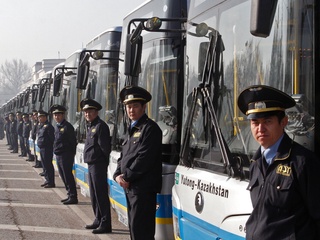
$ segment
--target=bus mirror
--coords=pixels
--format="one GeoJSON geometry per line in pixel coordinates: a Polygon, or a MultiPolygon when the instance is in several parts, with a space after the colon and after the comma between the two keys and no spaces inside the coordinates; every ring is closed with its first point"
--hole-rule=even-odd
{"type": "Polygon", "coordinates": [[[252,35],[259,37],[263,37],[265,38],[269,36],[274,18],[278,0],[252,0],[251,3],[251,12],[250,27],[250,31],[252,35]]]}
{"type": "Polygon", "coordinates": [[[41,85],[39,88],[39,102],[43,102],[45,97],[45,89],[46,89],[45,85],[41,85]]]}
{"type": "Polygon", "coordinates": [[[53,84],[53,96],[58,97],[60,95],[61,85],[62,85],[61,82],[62,84],[63,73],[62,72],[58,73],[55,77],[54,75],[53,84]]]}
{"type": "Polygon", "coordinates": [[[198,80],[201,81],[202,81],[202,77],[207,54],[208,48],[210,44],[209,42],[201,42],[199,46],[198,61],[198,80]]]}
{"type": "Polygon", "coordinates": [[[77,69],[77,88],[80,89],[86,89],[86,87],[88,80],[90,66],[90,62],[89,61],[90,55],[87,53],[83,52],[80,57],[80,61],[79,65],[77,69]]]}
{"type": "Polygon", "coordinates": [[[127,37],[125,54],[125,58],[124,65],[125,65],[124,74],[128,76],[128,75],[134,77],[138,77],[140,72],[141,72],[141,65],[142,45],[142,38],[140,35],[133,44],[130,41],[132,34],[129,34],[127,37]]]}
{"type": "Polygon", "coordinates": [[[32,104],[35,104],[36,103],[38,90],[37,89],[33,89],[31,94],[32,100],[32,104]]]}
{"type": "Polygon", "coordinates": [[[29,98],[30,90],[28,90],[24,95],[24,106],[27,106],[27,104],[29,100],[29,98]]]}

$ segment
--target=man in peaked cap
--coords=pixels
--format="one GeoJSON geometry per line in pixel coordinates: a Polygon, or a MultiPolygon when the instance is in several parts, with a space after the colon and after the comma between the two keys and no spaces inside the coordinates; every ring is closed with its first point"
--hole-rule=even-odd
{"type": "Polygon", "coordinates": [[[252,134],[260,146],[251,161],[250,172],[250,178],[248,189],[250,192],[253,208],[253,210],[246,224],[246,239],[320,239],[320,193],[319,189],[320,181],[320,175],[318,171],[320,167],[319,161],[312,152],[290,139],[284,130],[288,122],[288,118],[285,113],[285,109],[295,106],[295,101],[289,96],[281,91],[271,87],[262,85],[254,85],[241,92],[238,98],[238,104],[239,108],[250,120],[252,134]]]}
{"type": "Polygon", "coordinates": [[[34,109],[33,111],[32,109],[32,127],[30,136],[33,142],[33,156],[35,160],[35,165],[32,167],[37,168],[41,168],[42,166],[42,164],[40,160],[39,162],[36,152],[36,141],[38,130],[38,124],[39,126],[38,117],[38,111],[34,109]]]}
{"type": "Polygon", "coordinates": [[[98,114],[102,107],[99,103],[92,99],[83,99],[80,104],[81,109],[84,111],[85,118],[87,122],[87,128],[84,152],[84,162],[88,164],[88,181],[92,206],[95,218],[92,224],[84,226],[87,229],[93,229],[92,233],[96,234],[105,233],[111,233],[112,231],[111,221],[110,202],[108,195],[107,172],[107,168],[109,164],[109,157],[111,150],[111,140],[109,128],[105,122],[101,120],[98,114]]]}
{"type": "Polygon", "coordinates": [[[39,122],[38,129],[37,143],[40,150],[40,156],[44,172],[45,181],[41,186],[45,188],[54,188],[55,186],[54,171],[54,167],[52,162],[53,158],[53,154],[54,134],[54,128],[51,124],[47,119],[48,113],[42,110],[38,110],[38,118],[39,122]]]}
{"type": "Polygon", "coordinates": [[[29,138],[31,129],[32,128],[31,121],[29,119],[29,114],[27,113],[23,113],[22,115],[23,125],[22,134],[24,146],[25,152],[28,157],[27,161],[34,161],[34,157],[31,153],[29,142],[29,138]]]}
{"type": "Polygon", "coordinates": [[[9,153],[18,153],[18,142],[17,125],[17,121],[13,112],[12,112],[10,113],[9,114],[10,128],[9,132],[10,132],[11,143],[11,147],[7,150],[13,150],[9,153]]]}
{"type": "Polygon", "coordinates": [[[128,86],[121,90],[120,94],[120,98],[125,106],[127,114],[130,120],[128,135],[125,139],[120,157],[118,160],[117,167],[113,177],[116,182],[124,188],[126,196],[128,215],[130,234],[132,240],[149,239],[154,239],[155,231],[156,197],[161,190],[162,184],[162,167],[161,156],[162,132],[158,125],[146,115],[145,111],[147,102],[152,98],[149,92],[142,88],[137,86],[128,86]]]}
{"type": "Polygon", "coordinates": [[[23,127],[24,123],[22,117],[22,113],[21,111],[17,111],[16,113],[17,125],[17,131],[19,143],[21,155],[20,153],[19,157],[24,157],[26,156],[26,152],[24,140],[23,135],[23,127]]]}
{"type": "Polygon", "coordinates": [[[76,136],[74,128],[65,118],[66,108],[61,105],[56,104],[51,106],[50,111],[53,117],[56,122],[55,131],[54,133],[55,137],[53,151],[56,157],[57,165],[59,174],[64,184],[67,191],[67,198],[60,201],[65,205],[78,203],[77,193],[75,180],[73,175],[72,170],[74,163],[74,159],[76,152],[76,147],[77,143],[76,136]]]}
{"type": "Polygon", "coordinates": [[[5,133],[7,141],[7,145],[11,147],[11,143],[10,128],[10,122],[9,117],[7,114],[5,117],[5,133]]]}

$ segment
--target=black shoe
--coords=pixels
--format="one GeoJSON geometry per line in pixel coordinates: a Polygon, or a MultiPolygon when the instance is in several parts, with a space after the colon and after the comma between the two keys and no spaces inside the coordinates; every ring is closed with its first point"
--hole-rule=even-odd
{"type": "Polygon", "coordinates": [[[18,155],[18,157],[26,157],[26,155],[25,154],[22,154],[18,155]]]}
{"type": "Polygon", "coordinates": [[[93,230],[92,233],[94,234],[107,233],[111,233],[112,231],[111,224],[112,223],[107,221],[106,217],[102,217],[104,218],[101,218],[101,220],[100,224],[98,228],[93,230]]]}
{"type": "Polygon", "coordinates": [[[48,184],[43,187],[45,188],[55,188],[55,184],[48,184]]]}
{"type": "Polygon", "coordinates": [[[94,222],[90,225],[86,225],[85,228],[88,229],[96,229],[101,225],[95,221],[96,222],[94,222]]]}
{"type": "Polygon", "coordinates": [[[78,199],[76,198],[69,198],[67,201],[63,202],[63,204],[68,205],[74,204],[78,204],[78,199]]]}
{"type": "Polygon", "coordinates": [[[34,159],[26,159],[26,161],[30,162],[34,161],[34,159]]]}
{"type": "Polygon", "coordinates": [[[13,148],[9,147],[8,150],[13,150],[13,148]]]}
{"type": "Polygon", "coordinates": [[[68,198],[64,199],[61,200],[62,203],[68,201],[69,200],[69,196],[68,198]]]}
{"type": "Polygon", "coordinates": [[[111,233],[112,231],[112,229],[110,228],[105,227],[101,227],[99,226],[98,228],[93,230],[92,233],[95,234],[107,233],[111,233]]]}
{"type": "Polygon", "coordinates": [[[44,187],[48,185],[48,183],[46,182],[44,183],[39,186],[44,187]]]}
{"type": "Polygon", "coordinates": [[[41,176],[45,176],[45,174],[46,173],[42,172],[38,174],[41,176]]]}
{"type": "Polygon", "coordinates": [[[18,153],[18,151],[12,151],[9,153],[18,153]]]}
{"type": "Polygon", "coordinates": [[[41,168],[41,166],[39,165],[35,165],[32,167],[37,168],[41,168]]]}

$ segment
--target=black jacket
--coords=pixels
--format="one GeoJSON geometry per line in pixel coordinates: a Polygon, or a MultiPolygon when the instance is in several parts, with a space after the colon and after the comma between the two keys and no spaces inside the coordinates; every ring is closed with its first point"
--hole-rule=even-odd
{"type": "Polygon", "coordinates": [[[22,136],[25,138],[29,138],[30,133],[31,129],[31,122],[29,121],[27,121],[23,123],[23,127],[22,136]]]}
{"type": "Polygon", "coordinates": [[[55,134],[54,148],[54,152],[57,156],[58,155],[64,152],[72,152],[74,155],[76,152],[76,148],[77,142],[74,128],[68,121],[64,120],[60,123],[55,126],[55,131],[54,136],[55,134]]]}
{"type": "Polygon", "coordinates": [[[45,123],[38,125],[38,135],[37,144],[39,148],[48,148],[49,150],[51,147],[53,152],[54,134],[54,128],[47,120],[45,123]]]}
{"type": "Polygon", "coordinates": [[[319,161],[312,152],[303,147],[292,140],[285,134],[281,142],[274,160],[272,164],[265,170],[266,174],[263,174],[265,168],[261,156],[261,150],[259,149],[253,158],[250,168],[250,182],[248,188],[250,191],[253,207],[253,211],[246,224],[246,239],[257,239],[261,240],[274,239],[306,239],[311,240],[320,239],[316,234],[319,230],[320,216],[320,193],[319,189],[320,183],[320,176],[319,172],[320,166],[319,161]]]}
{"type": "Polygon", "coordinates": [[[12,120],[14,121],[10,121],[10,129],[9,127],[10,134],[15,135],[17,135],[17,120],[12,120]]]}
{"type": "Polygon", "coordinates": [[[22,119],[18,120],[20,121],[17,120],[17,132],[19,136],[23,136],[23,127],[24,123],[22,119]]]}
{"type": "Polygon", "coordinates": [[[33,121],[32,123],[31,138],[34,140],[36,140],[36,138],[38,130],[38,124],[39,126],[38,121],[33,121]]]}
{"type": "Polygon", "coordinates": [[[127,138],[123,143],[123,148],[119,159],[118,160],[117,168],[113,176],[114,180],[119,174],[124,174],[123,179],[130,183],[130,189],[137,193],[140,192],[160,192],[162,185],[162,165],[161,156],[162,132],[158,125],[153,120],[149,119],[147,115],[143,115],[138,121],[136,125],[130,130],[127,138]]]}
{"type": "Polygon", "coordinates": [[[97,116],[97,118],[92,122],[87,124],[87,131],[85,144],[84,151],[84,162],[90,164],[92,164],[103,161],[107,162],[107,166],[109,163],[109,155],[111,151],[111,140],[110,133],[108,125],[97,116]]]}

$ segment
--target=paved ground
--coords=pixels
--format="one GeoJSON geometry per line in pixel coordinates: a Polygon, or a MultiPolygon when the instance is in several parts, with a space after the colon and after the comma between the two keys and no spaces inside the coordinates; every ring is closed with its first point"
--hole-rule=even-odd
{"type": "Polygon", "coordinates": [[[39,174],[42,169],[32,167],[35,163],[25,161],[26,158],[18,157],[19,154],[12,154],[7,148],[5,140],[0,140],[0,240],[57,240],[71,239],[84,240],[98,239],[115,240],[130,239],[127,227],[118,222],[115,212],[112,209],[112,224],[113,230],[112,234],[105,234],[95,235],[89,230],[84,229],[85,224],[91,224],[93,220],[93,214],[89,198],[83,197],[80,192],[78,188],[79,204],[75,205],[64,205],[59,201],[67,196],[61,180],[56,171],[56,188],[46,189],[39,186],[45,181],[39,174]]]}

